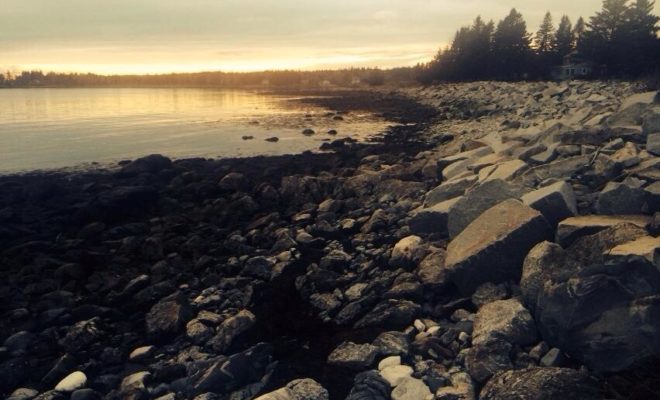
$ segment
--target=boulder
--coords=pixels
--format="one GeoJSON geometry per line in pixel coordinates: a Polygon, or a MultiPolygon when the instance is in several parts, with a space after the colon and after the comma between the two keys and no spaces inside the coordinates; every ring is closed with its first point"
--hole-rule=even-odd
{"type": "Polygon", "coordinates": [[[643,134],[647,135],[660,132],[660,107],[656,107],[650,109],[646,111],[643,117],[642,130],[643,134]]]}
{"type": "Polygon", "coordinates": [[[480,183],[496,180],[501,180],[508,181],[522,174],[528,167],[527,163],[519,159],[516,159],[496,164],[492,166],[486,167],[479,171],[478,178],[480,183]]]}
{"type": "Polygon", "coordinates": [[[604,251],[603,255],[607,257],[620,257],[639,256],[645,258],[656,265],[660,265],[660,237],[644,236],[629,242],[615,246],[609,250],[604,251]]]}
{"type": "Polygon", "coordinates": [[[465,294],[471,294],[480,285],[486,282],[494,282],[519,281],[524,258],[532,247],[550,235],[550,229],[544,217],[539,212],[524,205],[519,201],[511,199],[502,202],[486,211],[475,220],[448,245],[445,266],[450,280],[465,294]]]}
{"type": "Polygon", "coordinates": [[[543,288],[545,282],[549,280],[552,274],[558,272],[555,268],[563,269],[565,266],[564,260],[566,256],[562,247],[554,243],[547,241],[543,241],[532,248],[525,258],[523,265],[522,274],[520,284],[523,302],[528,309],[535,312],[538,297],[543,288]]]}
{"type": "Polygon", "coordinates": [[[424,286],[429,289],[438,289],[444,286],[447,282],[446,269],[445,271],[444,266],[446,255],[446,251],[443,249],[433,249],[420,263],[416,271],[417,275],[424,286]]]}
{"type": "Polygon", "coordinates": [[[614,162],[621,164],[623,168],[629,168],[639,164],[641,160],[639,152],[635,144],[630,142],[626,142],[623,148],[616,151],[611,157],[614,162]]]}
{"type": "Polygon", "coordinates": [[[589,375],[583,372],[565,368],[531,368],[528,369],[502,372],[494,376],[482,389],[479,398],[485,400],[595,400],[604,398],[594,380],[590,379],[589,375]]]}
{"type": "Polygon", "coordinates": [[[660,181],[657,181],[644,188],[646,194],[648,209],[648,213],[654,213],[660,211],[660,181]]]}
{"type": "Polygon", "coordinates": [[[510,184],[501,180],[491,180],[480,185],[469,191],[454,204],[450,206],[447,222],[449,236],[453,238],[463,231],[469,224],[485,211],[506,199],[516,199],[521,197],[525,191],[522,187],[510,184]]]}
{"type": "Polygon", "coordinates": [[[443,183],[425,194],[424,205],[426,208],[460,196],[464,194],[466,190],[470,188],[477,180],[477,176],[472,176],[443,183]]]}
{"type": "Polygon", "coordinates": [[[652,220],[651,216],[641,215],[590,215],[588,216],[570,217],[560,222],[557,228],[555,241],[562,246],[566,247],[573,243],[579,237],[590,235],[613,226],[624,223],[629,223],[645,229],[651,224],[652,220]]]}
{"type": "Polygon", "coordinates": [[[411,232],[418,234],[425,234],[436,233],[444,236],[448,235],[448,221],[450,212],[455,205],[462,199],[458,197],[441,202],[429,207],[416,209],[412,213],[409,225],[411,232]]]}
{"type": "Polygon", "coordinates": [[[402,329],[411,323],[417,317],[421,310],[420,306],[412,301],[395,299],[390,299],[380,303],[365,316],[355,323],[354,328],[358,329],[365,328],[381,328],[402,329]]]}
{"type": "Polygon", "coordinates": [[[378,347],[368,344],[356,344],[352,342],[344,342],[338,347],[334,349],[328,357],[328,364],[339,367],[355,370],[363,370],[367,369],[374,364],[375,360],[379,353],[378,347]]]}
{"type": "Polygon", "coordinates": [[[486,343],[493,339],[502,339],[514,345],[527,346],[535,343],[538,337],[534,320],[528,310],[516,299],[510,299],[506,300],[500,300],[487,304],[480,308],[475,317],[473,332],[473,345],[478,345],[486,343]]]}
{"type": "Polygon", "coordinates": [[[650,153],[657,156],[660,156],[660,132],[656,132],[658,133],[652,133],[647,136],[646,146],[646,150],[650,153]]]}
{"type": "Polygon", "coordinates": [[[487,381],[496,373],[513,369],[513,364],[511,360],[510,354],[512,350],[512,345],[504,340],[491,338],[487,341],[473,346],[468,349],[465,354],[465,366],[468,373],[476,382],[483,383],[487,381]]]}
{"type": "Polygon", "coordinates": [[[541,212],[548,222],[554,227],[561,221],[569,217],[577,215],[577,208],[575,195],[571,185],[564,181],[560,181],[526,194],[521,197],[522,202],[526,205],[541,212]]]}
{"type": "Polygon", "coordinates": [[[609,182],[605,188],[600,193],[596,205],[597,212],[602,215],[623,215],[640,214],[645,203],[646,197],[646,193],[642,188],[631,186],[625,183],[609,182]]]}
{"type": "Polygon", "coordinates": [[[531,187],[536,186],[541,182],[551,179],[557,179],[566,180],[578,174],[588,168],[591,162],[593,155],[579,155],[571,157],[557,160],[531,168],[522,174],[516,181],[531,187]]]}
{"type": "Polygon", "coordinates": [[[166,169],[171,168],[172,162],[170,159],[159,154],[152,154],[135,160],[123,166],[119,173],[122,175],[131,176],[143,173],[150,173],[154,174],[166,169]]]}

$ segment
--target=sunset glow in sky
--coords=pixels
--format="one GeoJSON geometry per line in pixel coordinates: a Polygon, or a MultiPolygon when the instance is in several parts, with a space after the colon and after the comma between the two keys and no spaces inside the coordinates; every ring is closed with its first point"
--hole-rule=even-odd
{"type": "Polygon", "coordinates": [[[7,70],[40,69],[46,71],[112,73],[155,73],[220,70],[229,71],[252,71],[270,69],[308,69],[377,66],[382,67],[407,66],[431,59],[439,47],[450,42],[456,29],[471,22],[479,14],[486,19],[500,20],[513,6],[522,12],[528,23],[528,30],[536,31],[545,11],[552,11],[556,25],[563,13],[569,15],[574,23],[580,14],[586,18],[600,9],[602,0],[276,0],[3,0],[0,9],[0,68],[7,70]]]}

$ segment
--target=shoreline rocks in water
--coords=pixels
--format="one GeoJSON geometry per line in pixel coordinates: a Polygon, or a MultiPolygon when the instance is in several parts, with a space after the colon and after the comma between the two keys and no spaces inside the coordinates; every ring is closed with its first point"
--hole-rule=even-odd
{"type": "Polygon", "coordinates": [[[633,85],[623,82],[510,83],[480,82],[374,94],[380,100],[361,105],[367,95],[317,100],[334,110],[330,115],[381,104],[393,120],[416,122],[396,127],[376,145],[343,142],[330,153],[220,160],[191,159],[172,161],[158,154],[127,162],[111,171],[40,172],[0,177],[0,264],[4,279],[1,284],[0,393],[9,399],[382,399],[623,398],[651,398],[658,393],[660,346],[660,253],[657,190],[659,158],[653,147],[658,109],[655,93],[635,94],[633,85]]]}

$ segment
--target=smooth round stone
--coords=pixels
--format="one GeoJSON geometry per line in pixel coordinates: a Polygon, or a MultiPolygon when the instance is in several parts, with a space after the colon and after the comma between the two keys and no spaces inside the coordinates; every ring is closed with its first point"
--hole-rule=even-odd
{"type": "Polygon", "coordinates": [[[38,391],[33,389],[27,388],[19,388],[14,391],[7,399],[8,400],[30,400],[36,397],[39,393],[38,391]]]}
{"type": "Polygon", "coordinates": [[[387,367],[380,371],[380,375],[389,383],[391,387],[395,387],[399,386],[402,382],[411,377],[411,376],[414,371],[410,366],[404,365],[395,365],[387,367]]]}
{"type": "Polygon", "coordinates": [[[418,379],[407,377],[400,382],[392,392],[392,400],[432,400],[434,396],[424,382],[418,379]]]}
{"type": "Polygon", "coordinates": [[[400,365],[401,363],[401,357],[399,356],[391,356],[386,358],[381,361],[380,362],[378,366],[378,370],[381,371],[386,368],[392,366],[400,365]]]}
{"type": "Polygon", "coordinates": [[[77,371],[70,374],[59,382],[56,386],[54,390],[62,392],[72,392],[85,386],[87,382],[87,377],[82,371],[77,371]]]}
{"type": "Polygon", "coordinates": [[[138,361],[143,360],[149,358],[153,354],[155,350],[155,346],[145,346],[137,348],[130,353],[129,358],[130,361],[138,361]]]}

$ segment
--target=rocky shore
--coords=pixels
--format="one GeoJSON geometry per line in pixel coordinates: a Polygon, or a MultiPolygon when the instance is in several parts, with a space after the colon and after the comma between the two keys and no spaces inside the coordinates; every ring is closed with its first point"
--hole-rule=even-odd
{"type": "MultiPolygon", "coordinates": [[[[453,399],[652,399],[660,394],[660,182],[660,96],[625,82],[517,83],[481,82],[375,94],[388,118],[404,123],[373,145],[337,141],[329,153],[227,160],[171,160],[158,154],[125,163],[115,169],[81,172],[40,172],[0,177],[0,344],[0,395],[9,399],[309,400],[318,399],[384,400],[453,399]]],[[[337,112],[367,107],[355,98],[349,101],[322,100],[337,112]]]]}

